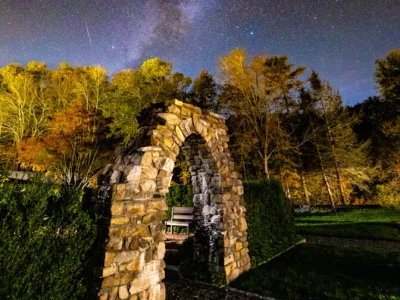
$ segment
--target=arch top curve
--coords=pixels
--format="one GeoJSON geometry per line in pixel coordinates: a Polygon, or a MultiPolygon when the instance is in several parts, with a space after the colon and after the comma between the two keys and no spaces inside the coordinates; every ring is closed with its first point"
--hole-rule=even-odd
{"type": "Polygon", "coordinates": [[[228,143],[227,129],[224,118],[217,114],[201,109],[198,107],[176,100],[166,101],[163,107],[152,109],[156,119],[150,119],[149,133],[151,137],[150,142],[151,146],[159,146],[173,158],[179,154],[179,149],[187,137],[193,134],[198,134],[204,138],[211,151],[215,151],[217,146],[221,152],[228,148],[228,143]]]}
{"type": "Polygon", "coordinates": [[[194,205],[200,217],[214,222],[203,222],[203,232],[209,232],[209,236],[215,237],[212,242],[210,238],[202,239],[210,244],[197,248],[208,253],[195,253],[195,259],[203,263],[207,263],[211,271],[223,273],[228,283],[250,268],[250,259],[248,254],[247,231],[243,198],[243,186],[235,171],[234,164],[228,149],[228,136],[225,121],[221,116],[177,100],[172,100],[165,103],[154,105],[142,113],[139,119],[142,134],[133,141],[121,148],[113,164],[109,164],[100,180],[98,199],[110,204],[110,216],[109,239],[107,243],[103,271],[102,289],[98,295],[103,299],[126,299],[135,296],[145,299],[165,299],[164,273],[165,235],[164,212],[167,208],[165,196],[168,191],[176,159],[182,149],[190,168],[194,193],[194,205]]]}

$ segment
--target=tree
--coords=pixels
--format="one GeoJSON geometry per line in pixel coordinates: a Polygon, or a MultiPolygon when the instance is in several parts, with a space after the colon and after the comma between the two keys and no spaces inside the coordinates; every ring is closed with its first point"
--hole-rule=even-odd
{"type": "Polygon", "coordinates": [[[135,70],[129,69],[116,74],[113,78],[108,90],[107,98],[102,105],[102,109],[105,116],[112,118],[111,131],[115,136],[122,138],[125,143],[135,136],[139,131],[137,117],[143,109],[154,103],[158,103],[175,98],[186,99],[186,90],[191,83],[191,79],[180,73],[172,73],[172,64],[168,62],[163,61],[158,58],[154,58],[145,61],[140,68],[135,70]]]}
{"type": "Polygon", "coordinates": [[[218,86],[215,81],[212,75],[207,72],[206,70],[202,70],[197,78],[194,80],[193,85],[191,92],[191,102],[195,105],[200,107],[204,109],[210,109],[215,108],[217,99],[218,90],[218,86]]]}
{"type": "Polygon", "coordinates": [[[228,55],[221,57],[219,63],[219,69],[223,76],[225,84],[221,96],[221,102],[224,107],[233,113],[237,119],[236,128],[242,127],[244,131],[251,130],[253,137],[252,149],[258,153],[264,167],[264,174],[268,179],[270,175],[269,164],[269,160],[273,152],[271,144],[271,138],[275,129],[275,122],[273,113],[275,109],[274,95],[267,95],[266,91],[267,87],[264,80],[263,73],[263,66],[267,56],[256,57],[249,59],[245,51],[241,49],[236,49],[231,51],[228,55]]]}
{"type": "Polygon", "coordinates": [[[267,59],[264,64],[264,75],[270,89],[267,90],[267,93],[271,93],[271,89],[273,88],[277,90],[279,97],[283,100],[287,115],[290,111],[290,107],[295,106],[296,97],[293,93],[294,91],[298,91],[303,85],[302,81],[297,78],[302,75],[306,69],[303,65],[294,69],[295,64],[288,63],[288,56],[274,56],[267,59]]]}
{"type": "Polygon", "coordinates": [[[36,171],[46,171],[55,176],[63,183],[65,188],[75,190],[83,189],[88,186],[93,176],[95,176],[104,165],[109,150],[107,136],[108,135],[107,120],[101,116],[101,112],[92,108],[87,111],[85,102],[76,101],[68,106],[65,111],[61,111],[55,114],[50,124],[50,128],[42,139],[32,137],[17,144],[18,155],[18,159],[22,166],[26,168],[30,168],[36,171]]]}
{"type": "MultiPolygon", "coordinates": [[[[303,67],[292,70],[293,64],[287,64],[287,58],[283,57],[271,58],[265,55],[252,58],[248,58],[246,52],[240,49],[235,49],[229,54],[220,58],[219,68],[225,81],[220,98],[221,104],[233,114],[230,118],[234,118],[235,130],[234,134],[238,135],[234,140],[238,141],[237,148],[249,149],[257,155],[257,160],[253,165],[262,164],[265,176],[269,178],[271,174],[271,165],[277,170],[278,175],[282,177],[288,159],[290,158],[288,154],[293,147],[290,137],[291,132],[286,129],[283,123],[283,117],[281,113],[286,102],[281,100],[286,98],[287,102],[298,85],[297,78],[303,71],[303,67]],[[286,75],[279,74],[280,70],[285,70],[286,75]],[[245,140],[241,137],[247,136],[245,140]]],[[[242,154],[246,151],[237,151],[242,154]]]]}
{"type": "Polygon", "coordinates": [[[46,67],[43,63],[31,62],[24,68],[16,64],[9,65],[0,69],[1,82],[0,93],[0,106],[2,110],[1,117],[1,134],[0,138],[7,144],[13,145],[31,136],[38,136],[46,130],[46,123],[51,115],[50,104],[46,101],[45,90],[42,79],[46,71],[46,67]]]}
{"type": "Polygon", "coordinates": [[[397,106],[400,99],[400,49],[395,49],[388,53],[387,58],[376,60],[376,67],[375,76],[378,86],[380,93],[387,99],[391,101],[397,102],[397,106]]]}
{"type": "Polygon", "coordinates": [[[302,91],[300,95],[301,106],[305,115],[308,117],[313,139],[312,145],[308,144],[302,149],[302,153],[310,153],[308,157],[303,154],[303,160],[305,157],[309,171],[312,164],[313,154],[314,152],[318,163],[314,165],[319,168],[331,202],[334,206],[334,196],[335,192],[343,205],[347,202],[347,196],[352,190],[356,186],[362,189],[367,189],[366,183],[370,182],[370,175],[369,162],[367,156],[367,150],[370,143],[358,143],[353,127],[358,121],[357,117],[351,115],[349,110],[341,105],[341,99],[339,94],[333,90],[329,83],[321,81],[317,73],[313,72],[309,79],[310,83],[310,89],[302,91]],[[331,177],[335,177],[336,188],[329,183],[331,177]]]}

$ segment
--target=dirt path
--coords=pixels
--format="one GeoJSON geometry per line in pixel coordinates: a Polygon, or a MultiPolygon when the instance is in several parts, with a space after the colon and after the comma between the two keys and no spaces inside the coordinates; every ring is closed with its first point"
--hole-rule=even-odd
{"type": "Polygon", "coordinates": [[[168,274],[165,281],[167,294],[167,300],[189,300],[193,299],[202,300],[277,300],[273,298],[262,297],[256,294],[245,292],[230,288],[219,288],[203,283],[195,281],[184,279],[176,279],[174,275],[168,274]]]}
{"type": "Polygon", "coordinates": [[[400,243],[387,241],[377,240],[359,239],[345,238],[329,237],[308,235],[306,237],[308,243],[339,246],[346,247],[356,247],[367,248],[392,252],[400,252],[400,243]]]}

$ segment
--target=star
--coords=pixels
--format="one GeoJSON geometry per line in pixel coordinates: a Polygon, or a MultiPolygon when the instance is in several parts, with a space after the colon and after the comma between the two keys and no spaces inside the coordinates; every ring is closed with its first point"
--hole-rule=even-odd
{"type": "Polygon", "coordinates": [[[312,7],[309,0],[284,1],[274,0],[181,0],[167,1],[163,0],[141,1],[68,1],[69,5],[61,5],[56,1],[46,1],[46,10],[43,9],[43,0],[22,0],[16,1],[0,0],[0,67],[16,62],[23,65],[32,60],[45,62],[49,69],[57,67],[60,61],[65,61],[72,65],[101,65],[110,76],[124,69],[140,66],[146,58],[156,57],[171,62],[174,70],[194,79],[203,68],[214,75],[218,74],[218,57],[238,47],[245,49],[252,55],[263,53],[288,56],[289,61],[297,65],[303,65],[320,73],[321,77],[334,84],[337,89],[344,85],[344,102],[354,104],[376,94],[373,78],[375,60],[386,56],[391,49],[399,48],[400,43],[399,0],[313,1],[312,7]],[[329,57],[325,67],[319,68],[321,56],[329,57]],[[348,84],[353,81],[364,82],[359,86],[348,84]],[[94,45],[90,45],[88,30],[92,40],[94,45]],[[360,66],[352,71],[348,66],[360,66]],[[117,52],[121,55],[108,55],[117,52]]]}

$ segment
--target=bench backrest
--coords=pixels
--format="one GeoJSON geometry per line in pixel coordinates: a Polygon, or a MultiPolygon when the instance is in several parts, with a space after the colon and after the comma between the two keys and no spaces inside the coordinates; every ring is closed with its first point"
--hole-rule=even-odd
{"type": "Polygon", "coordinates": [[[172,207],[171,221],[176,220],[183,220],[192,221],[194,218],[193,211],[193,207],[172,207]]]}

